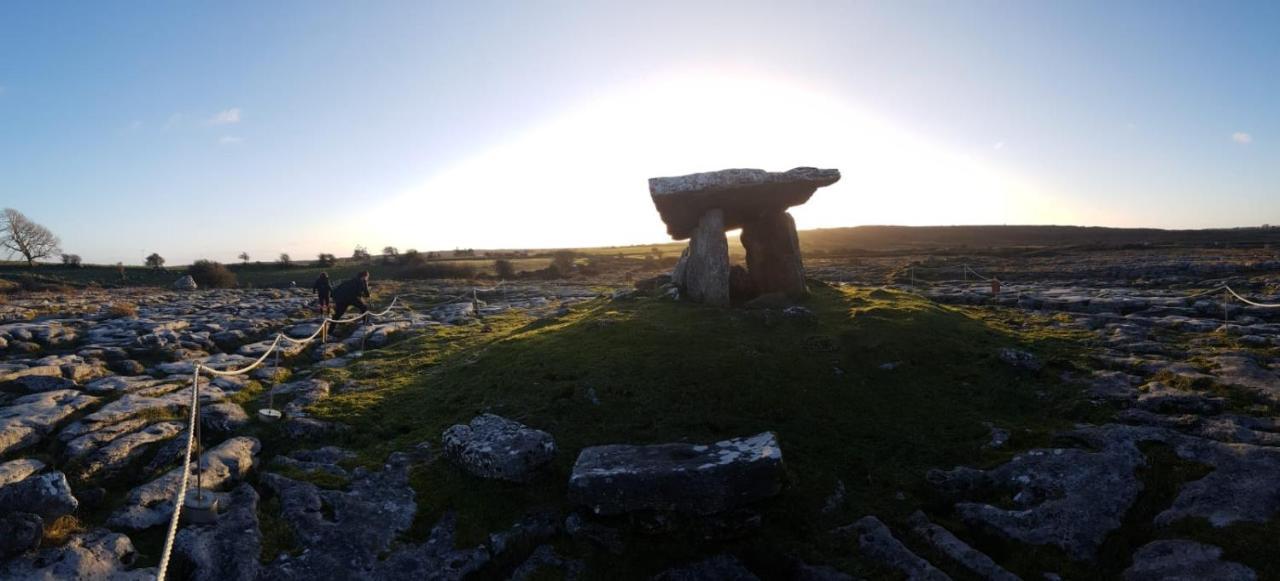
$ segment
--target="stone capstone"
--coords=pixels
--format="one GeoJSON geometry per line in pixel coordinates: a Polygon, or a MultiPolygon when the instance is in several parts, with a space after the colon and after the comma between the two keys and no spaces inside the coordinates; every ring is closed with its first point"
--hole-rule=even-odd
{"type": "Polygon", "coordinates": [[[724,223],[727,230],[742,228],[747,223],[764,214],[781,212],[787,208],[805,203],[817,189],[834,183],[841,178],[838,170],[801,167],[784,172],[769,172],[757,169],[731,169],[672,177],[650,178],[649,185],[651,197],[671,236],[676,240],[688,238],[696,227],[702,215],[712,209],[720,208],[725,212],[724,223]]]}
{"type": "Polygon", "coordinates": [[[770,431],[752,436],[726,440],[707,445],[676,443],[640,446],[628,445],[609,445],[586,448],[580,454],[573,468],[569,483],[569,497],[571,502],[588,508],[597,515],[611,515],[643,510],[665,511],[697,515],[716,514],[774,496],[781,490],[784,470],[781,451],[775,435],[770,431]]]}

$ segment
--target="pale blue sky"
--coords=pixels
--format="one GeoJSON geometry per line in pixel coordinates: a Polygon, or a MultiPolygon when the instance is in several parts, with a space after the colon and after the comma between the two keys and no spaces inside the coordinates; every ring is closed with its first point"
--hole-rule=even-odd
{"type": "Polygon", "coordinates": [[[782,170],[797,165],[838,166],[846,178],[795,212],[801,228],[872,223],[1076,223],[1123,226],[1208,227],[1280,223],[1280,8],[1275,2],[217,2],[37,3],[0,0],[0,206],[14,206],[61,235],[65,249],[97,262],[137,262],[154,250],[178,264],[202,257],[232,262],[241,250],[266,260],[283,251],[305,259],[323,251],[347,256],[355,244],[425,248],[626,244],[664,240],[664,230],[648,199],[644,178],[737,166],[782,170]]]}

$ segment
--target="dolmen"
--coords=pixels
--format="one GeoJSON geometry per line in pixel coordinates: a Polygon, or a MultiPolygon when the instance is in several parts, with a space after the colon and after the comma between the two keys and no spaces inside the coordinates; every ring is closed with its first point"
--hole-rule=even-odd
{"type": "Polygon", "coordinates": [[[670,235],[676,240],[689,239],[689,244],[672,274],[673,281],[687,299],[707,304],[728,305],[733,300],[745,300],[757,295],[780,293],[794,299],[806,295],[803,265],[794,221],[786,209],[806,203],[817,189],[834,183],[841,178],[839,170],[802,167],[783,172],[769,172],[757,169],[731,169],[673,177],[650,178],[649,185],[651,197],[670,235]],[[747,269],[731,268],[725,231],[742,229],[740,240],[746,251],[747,269]]]}

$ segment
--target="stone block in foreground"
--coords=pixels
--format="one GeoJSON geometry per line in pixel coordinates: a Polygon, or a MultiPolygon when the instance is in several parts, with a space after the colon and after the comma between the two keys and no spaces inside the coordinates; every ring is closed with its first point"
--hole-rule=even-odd
{"type": "Polygon", "coordinates": [[[774,496],[781,490],[784,470],[781,451],[775,433],[765,432],[752,436],[727,440],[708,445],[676,443],[652,445],[607,445],[583,449],[576,462],[569,481],[569,497],[572,503],[587,507],[597,515],[611,515],[644,510],[664,511],[698,515],[715,514],[774,496]]]}

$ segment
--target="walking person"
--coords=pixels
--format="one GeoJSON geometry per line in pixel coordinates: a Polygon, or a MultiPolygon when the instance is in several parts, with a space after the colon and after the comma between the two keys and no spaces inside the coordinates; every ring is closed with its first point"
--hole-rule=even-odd
{"type": "Polygon", "coordinates": [[[327,317],[329,312],[331,295],[333,291],[327,272],[322,272],[313,284],[313,289],[317,294],[318,307],[322,315],[327,317]]]}

